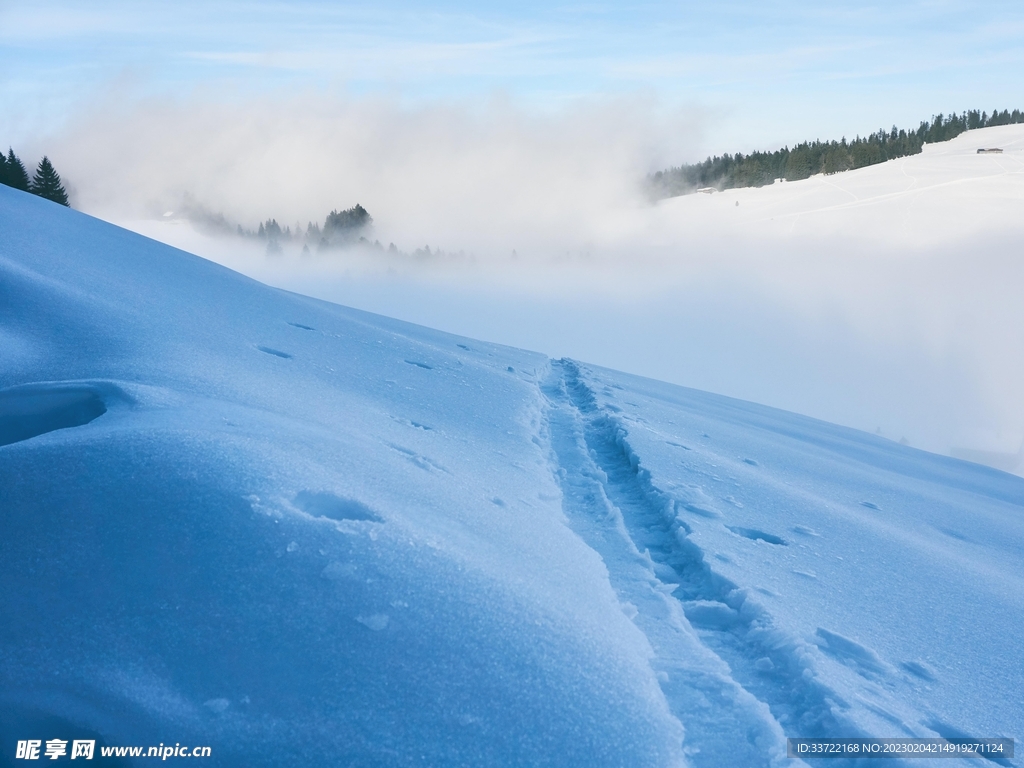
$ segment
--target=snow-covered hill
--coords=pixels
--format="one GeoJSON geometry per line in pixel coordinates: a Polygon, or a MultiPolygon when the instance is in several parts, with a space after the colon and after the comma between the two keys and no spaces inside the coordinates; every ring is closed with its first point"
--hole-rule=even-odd
{"type": "Polygon", "coordinates": [[[911,254],[950,241],[959,242],[993,232],[1020,231],[1022,226],[1018,212],[1024,197],[1024,125],[1009,125],[965,132],[951,141],[926,145],[920,154],[833,175],[820,174],[799,182],[780,182],[758,189],[750,188],[729,190],[711,195],[699,194],[666,200],[658,205],[662,226],[718,232],[741,229],[760,237],[791,238],[825,237],[839,241],[853,240],[878,247],[907,249],[911,254]],[[1000,153],[978,154],[978,148],[999,148],[1000,153]]]}
{"type": "Polygon", "coordinates": [[[1024,480],[807,418],[574,362],[453,336],[266,287],[225,268],[19,192],[0,187],[0,760],[14,765],[16,740],[94,738],[104,745],[209,744],[214,765],[697,765],[786,765],[785,736],[1021,736],[1024,645],[1018,629],[1024,619],[1024,480]]]}
{"type": "MultiPolygon", "coordinates": [[[[1018,452],[1024,438],[1024,401],[1018,396],[1024,376],[1024,265],[1017,255],[1024,232],[1024,124],[971,131],[912,156],[849,172],[766,187],[684,196],[656,204],[600,203],[582,194],[566,201],[562,227],[553,232],[529,220],[515,220],[516,205],[486,206],[467,198],[473,228],[441,208],[420,240],[402,229],[402,207],[382,194],[369,205],[378,222],[375,236],[410,249],[426,242],[452,250],[476,248],[470,233],[487,221],[496,232],[520,231],[471,260],[348,254],[264,257],[265,244],[205,237],[181,220],[123,222],[132,229],[207,257],[277,287],[454,332],[577,359],[774,406],[873,432],[945,455],[965,456],[1024,473],[1018,452]],[[978,147],[1002,147],[1003,154],[978,155],[978,147]]],[[[416,205],[432,211],[437,204],[426,194],[416,205]]],[[[246,175],[235,186],[252,187],[246,175]]]]}

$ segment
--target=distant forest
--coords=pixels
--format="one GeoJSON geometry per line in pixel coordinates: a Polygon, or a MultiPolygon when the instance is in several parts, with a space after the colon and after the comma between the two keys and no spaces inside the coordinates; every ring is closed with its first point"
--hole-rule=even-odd
{"type": "MultiPolygon", "coordinates": [[[[309,256],[314,249],[321,253],[341,248],[360,247],[389,255],[421,259],[430,258],[466,258],[466,252],[448,252],[438,249],[433,250],[427,245],[410,253],[401,250],[392,242],[385,248],[379,240],[370,241],[365,235],[370,234],[373,219],[363,206],[356,204],[353,208],[332,211],[327,217],[322,228],[316,223],[308,222],[304,230],[298,222],[293,230],[290,226],[281,227],[275,218],[260,223],[258,230],[254,231],[237,226],[235,231],[240,236],[266,242],[266,255],[280,255],[285,252],[282,244],[302,244],[301,253],[309,256]]],[[[212,223],[218,228],[223,229],[226,222],[221,215],[211,216],[207,215],[204,221],[208,224],[212,223]]]]}
{"type": "Polygon", "coordinates": [[[48,158],[44,156],[38,165],[31,180],[23,163],[10,148],[6,158],[0,151],[0,183],[14,188],[34,194],[65,206],[69,206],[68,196],[59,175],[48,158]]]}
{"type": "Polygon", "coordinates": [[[920,153],[924,144],[947,141],[968,130],[1024,122],[1024,113],[1017,109],[991,113],[972,111],[946,116],[940,114],[911,131],[894,128],[888,131],[882,129],[865,137],[857,137],[853,140],[804,142],[793,147],[771,151],[710,157],[701,163],[677,166],[648,176],[649,193],[654,200],[683,195],[705,188],[720,190],[743,187],[759,187],[772,184],[777,178],[791,181],[805,179],[817,173],[830,174],[863,167],[906,156],[920,153]]]}
{"type": "MultiPolygon", "coordinates": [[[[349,246],[357,242],[369,243],[363,235],[372,224],[373,220],[367,210],[357,203],[354,207],[342,211],[334,210],[326,218],[323,228],[313,222],[309,222],[304,233],[298,221],[294,230],[289,226],[282,227],[275,218],[260,223],[257,231],[247,230],[238,225],[236,230],[238,235],[250,238],[257,238],[267,242],[267,253],[273,254],[282,252],[282,243],[303,242],[303,252],[308,253],[310,244],[322,251],[332,248],[349,246]]],[[[224,217],[216,217],[222,221],[224,217]]]]}

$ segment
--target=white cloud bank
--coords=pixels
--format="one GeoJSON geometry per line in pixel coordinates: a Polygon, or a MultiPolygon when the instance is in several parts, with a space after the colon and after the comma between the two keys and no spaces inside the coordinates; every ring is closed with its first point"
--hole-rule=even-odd
{"type": "Polygon", "coordinates": [[[647,204],[638,188],[645,172],[692,154],[707,127],[700,115],[664,115],[651,103],[636,99],[584,104],[555,113],[528,112],[498,98],[477,109],[456,104],[405,107],[384,99],[331,99],[313,96],[222,104],[198,100],[97,108],[47,144],[59,169],[74,186],[78,207],[218,260],[276,285],[461,333],[584,360],[777,406],[874,431],[943,453],[955,445],[1015,451],[1024,435],[1024,409],[1018,391],[1024,368],[1024,313],[1017,298],[1024,274],[1015,257],[1023,226],[1016,212],[1024,196],[1024,127],[989,129],[982,143],[1006,145],[1004,156],[977,156],[972,133],[902,161],[826,178],[647,204]],[[184,196],[249,228],[269,217],[293,226],[360,202],[375,216],[375,237],[409,251],[424,245],[472,254],[472,258],[421,261],[359,254],[269,257],[239,240],[208,239],[186,226],[157,222],[163,212],[178,209],[184,196]]]}
{"type": "Polygon", "coordinates": [[[283,223],[321,221],[330,210],[361,203],[374,215],[380,237],[414,248],[425,244],[489,255],[512,251],[576,249],[590,239],[613,237],[619,224],[606,213],[640,206],[638,183],[646,172],[664,163],[693,135],[696,120],[659,120],[652,105],[639,100],[584,104],[556,115],[529,114],[498,98],[479,110],[455,104],[405,108],[384,99],[330,100],[308,97],[229,104],[190,102],[137,105],[126,111],[107,106],[76,122],[52,151],[66,176],[77,183],[77,201],[82,209],[116,217],[141,217],[177,208],[186,194],[202,206],[250,227],[271,216],[283,223]]]}

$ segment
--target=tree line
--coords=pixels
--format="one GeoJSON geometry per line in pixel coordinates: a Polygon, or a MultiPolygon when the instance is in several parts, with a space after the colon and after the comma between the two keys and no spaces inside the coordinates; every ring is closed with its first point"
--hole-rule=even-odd
{"type": "Polygon", "coordinates": [[[360,241],[367,242],[363,235],[374,221],[364,207],[357,203],[354,207],[340,211],[334,210],[327,215],[323,228],[309,221],[304,233],[298,221],[294,230],[289,226],[282,227],[274,218],[260,223],[257,231],[247,230],[238,225],[237,234],[244,237],[256,238],[266,240],[268,253],[281,253],[281,242],[303,242],[303,252],[309,252],[309,245],[313,244],[320,251],[335,247],[344,247],[360,241]]]}
{"type": "Polygon", "coordinates": [[[922,121],[916,130],[882,129],[865,137],[858,136],[853,140],[804,142],[795,146],[772,151],[709,157],[703,162],[675,167],[652,174],[647,179],[651,198],[659,199],[687,194],[705,188],[720,190],[741,187],[758,187],[772,184],[777,178],[791,181],[805,179],[817,173],[830,174],[863,167],[906,156],[920,153],[924,144],[947,141],[968,130],[1024,122],[1024,113],[1016,109],[987,113],[974,110],[956,114],[934,116],[930,121],[922,121]]]}
{"type": "MultiPolygon", "coordinates": [[[[238,224],[235,231],[239,236],[265,241],[267,255],[280,255],[284,253],[284,245],[302,245],[301,251],[303,255],[311,255],[313,248],[322,253],[341,248],[357,247],[392,256],[423,260],[430,259],[465,259],[468,255],[463,251],[449,252],[426,245],[409,253],[401,250],[392,242],[386,247],[378,240],[370,240],[366,235],[370,235],[373,218],[362,205],[357,203],[353,208],[330,211],[323,225],[309,221],[304,229],[298,221],[293,229],[290,225],[283,226],[274,218],[261,222],[257,230],[247,229],[238,224]]],[[[230,231],[223,216],[206,214],[203,220],[221,230],[230,231]]]]}
{"type": "Polygon", "coordinates": [[[31,180],[24,165],[10,147],[6,157],[0,151],[0,183],[44,198],[65,206],[69,206],[68,196],[60,177],[48,157],[44,156],[38,165],[31,180]]]}

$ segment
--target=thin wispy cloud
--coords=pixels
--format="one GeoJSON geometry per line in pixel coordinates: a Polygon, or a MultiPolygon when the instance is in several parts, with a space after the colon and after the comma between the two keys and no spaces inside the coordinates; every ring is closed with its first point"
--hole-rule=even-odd
{"type": "MultiPolygon", "coordinates": [[[[835,7],[803,2],[770,5],[745,2],[697,6],[664,4],[485,7],[456,2],[430,8],[395,1],[373,6],[312,2],[251,4],[182,2],[172,6],[116,2],[92,4],[88,10],[64,1],[0,8],[0,37],[6,44],[0,60],[12,80],[33,82],[36,95],[63,101],[69,110],[123,71],[146,71],[145,94],[180,95],[221,82],[227,89],[255,93],[288,85],[298,88],[342,86],[358,93],[392,92],[406,99],[481,98],[501,88],[521,99],[545,103],[607,93],[649,92],[668,103],[687,104],[700,99],[708,106],[744,108],[768,115],[767,137],[794,136],[807,122],[840,135],[863,129],[851,122],[864,114],[867,125],[909,121],[937,109],[938,92],[965,108],[997,101],[996,95],[1019,92],[1012,72],[998,65],[1020,61],[1024,47],[1013,31],[1024,24],[1024,9],[1010,3],[865,3],[835,7]],[[838,78],[860,83],[837,99],[834,89],[838,78]]],[[[722,138],[754,142],[765,128],[732,125],[722,138]]],[[[15,113],[26,110],[24,93],[0,84],[0,93],[15,113]]],[[[0,131],[39,134],[40,125],[7,125],[0,115],[0,131]]]]}

